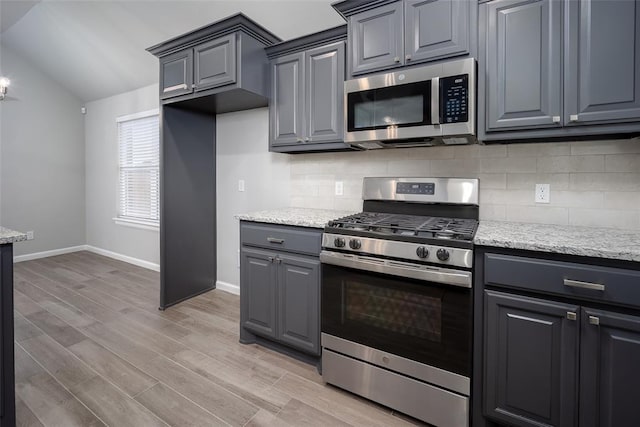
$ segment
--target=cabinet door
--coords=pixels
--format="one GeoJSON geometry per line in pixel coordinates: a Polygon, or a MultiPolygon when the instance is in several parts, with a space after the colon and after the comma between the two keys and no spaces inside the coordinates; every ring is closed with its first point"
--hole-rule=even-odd
{"type": "Polygon", "coordinates": [[[187,49],[167,56],[160,58],[160,98],[164,99],[193,92],[193,49],[187,49]]]}
{"type": "Polygon", "coordinates": [[[304,115],[303,109],[304,101],[304,53],[298,53],[277,58],[271,62],[271,102],[269,110],[270,118],[270,145],[292,145],[303,142],[304,131],[303,127],[304,115]]]}
{"type": "Polygon", "coordinates": [[[276,338],[276,300],[277,284],[276,269],[274,265],[275,253],[263,251],[243,247],[241,251],[241,300],[243,316],[242,326],[254,332],[267,337],[276,338]]]}
{"type": "Polygon", "coordinates": [[[410,0],[405,3],[405,64],[433,60],[463,54],[469,52],[469,10],[472,2],[455,0],[410,0]]]}
{"type": "Polygon", "coordinates": [[[578,328],[576,319],[579,314],[577,306],[558,303],[491,291],[485,291],[485,414],[490,417],[507,424],[521,426],[574,426],[576,399],[576,377],[578,328]]]}
{"type": "Polygon", "coordinates": [[[579,426],[590,427],[640,426],[640,411],[638,411],[638,396],[635,391],[640,381],[640,317],[631,316],[583,308],[581,329],[580,396],[579,426]]]}
{"type": "Polygon", "coordinates": [[[278,297],[279,332],[278,337],[281,341],[299,349],[316,355],[320,354],[319,338],[320,332],[319,312],[320,306],[320,263],[318,259],[297,257],[279,254],[278,258],[279,262],[278,275],[278,297]]]}
{"type": "Polygon", "coordinates": [[[345,69],[344,65],[345,51],[345,42],[339,42],[316,48],[306,52],[306,96],[305,101],[306,133],[305,142],[307,137],[312,143],[342,141],[344,132],[344,83],[345,69]]]}
{"type": "Polygon", "coordinates": [[[561,59],[561,26],[562,2],[553,0],[498,0],[486,4],[487,9],[487,22],[480,25],[486,32],[486,86],[487,130],[560,127],[562,94],[561,87],[562,74],[561,59]]]}
{"type": "Polygon", "coordinates": [[[631,0],[620,1],[610,0],[567,1],[569,12],[567,20],[569,38],[565,52],[565,124],[572,125],[640,120],[640,2],[631,0]]]}
{"type": "Polygon", "coordinates": [[[403,2],[396,2],[391,4],[355,14],[349,18],[349,31],[348,35],[350,50],[349,54],[351,63],[350,68],[352,75],[360,74],[401,65],[403,61],[403,2]]]}
{"type": "Polygon", "coordinates": [[[232,34],[199,45],[194,48],[195,68],[195,90],[202,90],[234,83],[236,82],[236,35],[232,34]]]}

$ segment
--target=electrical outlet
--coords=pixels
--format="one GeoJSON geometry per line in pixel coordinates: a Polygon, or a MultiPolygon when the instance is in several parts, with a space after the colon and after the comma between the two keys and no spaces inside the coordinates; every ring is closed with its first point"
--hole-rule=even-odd
{"type": "Polygon", "coordinates": [[[245,181],[242,179],[241,178],[238,182],[238,191],[240,192],[244,192],[245,190],[245,181]]]}
{"type": "Polygon", "coordinates": [[[342,196],[344,193],[343,182],[341,181],[336,181],[335,184],[335,195],[338,196],[342,196]]]}
{"type": "Polygon", "coordinates": [[[543,203],[547,204],[550,203],[550,184],[536,184],[535,191],[535,202],[538,203],[543,203]]]}
{"type": "Polygon", "coordinates": [[[33,240],[34,238],[34,231],[28,231],[26,232],[27,236],[27,240],[33,240]]]}

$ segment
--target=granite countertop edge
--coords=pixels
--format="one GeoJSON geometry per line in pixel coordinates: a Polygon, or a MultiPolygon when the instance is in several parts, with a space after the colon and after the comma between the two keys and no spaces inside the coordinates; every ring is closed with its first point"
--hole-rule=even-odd
{"type": "Polygon", "coordinates": [[[0,244],[10,244],[27,240],[27,235],[24,233],[6,228],[0,226],[0,244]]]}
{"type": "Polygon", "coordinates": [[[474,241],[475,246],[483,246],[525,250],[626,261],[640,262],[640,230],[629,230],[575,226],[564,226],[513,222],[491,221],[480,221],[474,241]]]}
{"type": "Polygon", "coordinates": [[[281,208],[277,209],[265,210],[233,215],[237,220],[247,221],[274,224],[296,226],[323,229],[328,221],[355,213],[352,211],[347,211],[327,209],[303,208],[281,208]]]}

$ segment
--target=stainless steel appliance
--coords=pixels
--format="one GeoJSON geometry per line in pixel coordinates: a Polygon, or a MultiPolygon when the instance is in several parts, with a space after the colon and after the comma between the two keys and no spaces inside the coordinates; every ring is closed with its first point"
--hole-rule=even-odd
{"type": "Polygon", "coordinates": [[[437,426],[468,426],[471,363],[473,238],[478,224],[478,180],[454,178],[365,178],[363,189],[363,212],[329,222],[324,230],[320,257],[322,264],[322,334],[323,380],[437,426]]]}
{"type": "Polygon", "coordinates": [[[442,144],[464,144],[476,142],[476,63],[474,58],[460,60],[368,76],[351,80],[345,82],[345,142],[361,149],[419,146],[442,144]]]}

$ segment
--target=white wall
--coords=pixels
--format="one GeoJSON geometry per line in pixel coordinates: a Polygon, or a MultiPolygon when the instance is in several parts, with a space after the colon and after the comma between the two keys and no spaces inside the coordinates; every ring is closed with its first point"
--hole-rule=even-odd
{"type": "Polygon", "coordinates": [[[239,222],[234,218],[235,214],[258,210],[286,207],[290,205],[290,184],[289,154],[268,153],[268,109],[262,108],[240,112],[217,115],[216,159],[217,165],[216,175],[217,185],[217,272],[219,287],[227,285],[237,286],[239,282],[238,256],[239,244],[239,222]],[[245,182],[245,192],[238,192],[238,182],[242,178],[245,182]]]}
{"type": "Polygon", "coordinates": [[[118,170],[117,117],[158,108],[158,85],[153,85],[111,97],[87,103],[87,113],[85,118],[86,164],[86,241],[88,245],[155,264],[159,264],[159,231],[136,228],[117,224],[112,220],[117,216],[118,186],[118,170]]]}
{"type": "Polygon", "coordinates": [[[0,103],[0,186],[1,202],[0,209],[3,226],[22,231],[35,231],[35,240],[15,244],[15,254],[19,255],[75,246],[85,244],[85,208],[84,123],[80,110],[82,103],[58,84],[42,73],[19,55],[5,46],[0,46],[1,64],[0,74],[11,79],[8,97],[0,103]]]}

